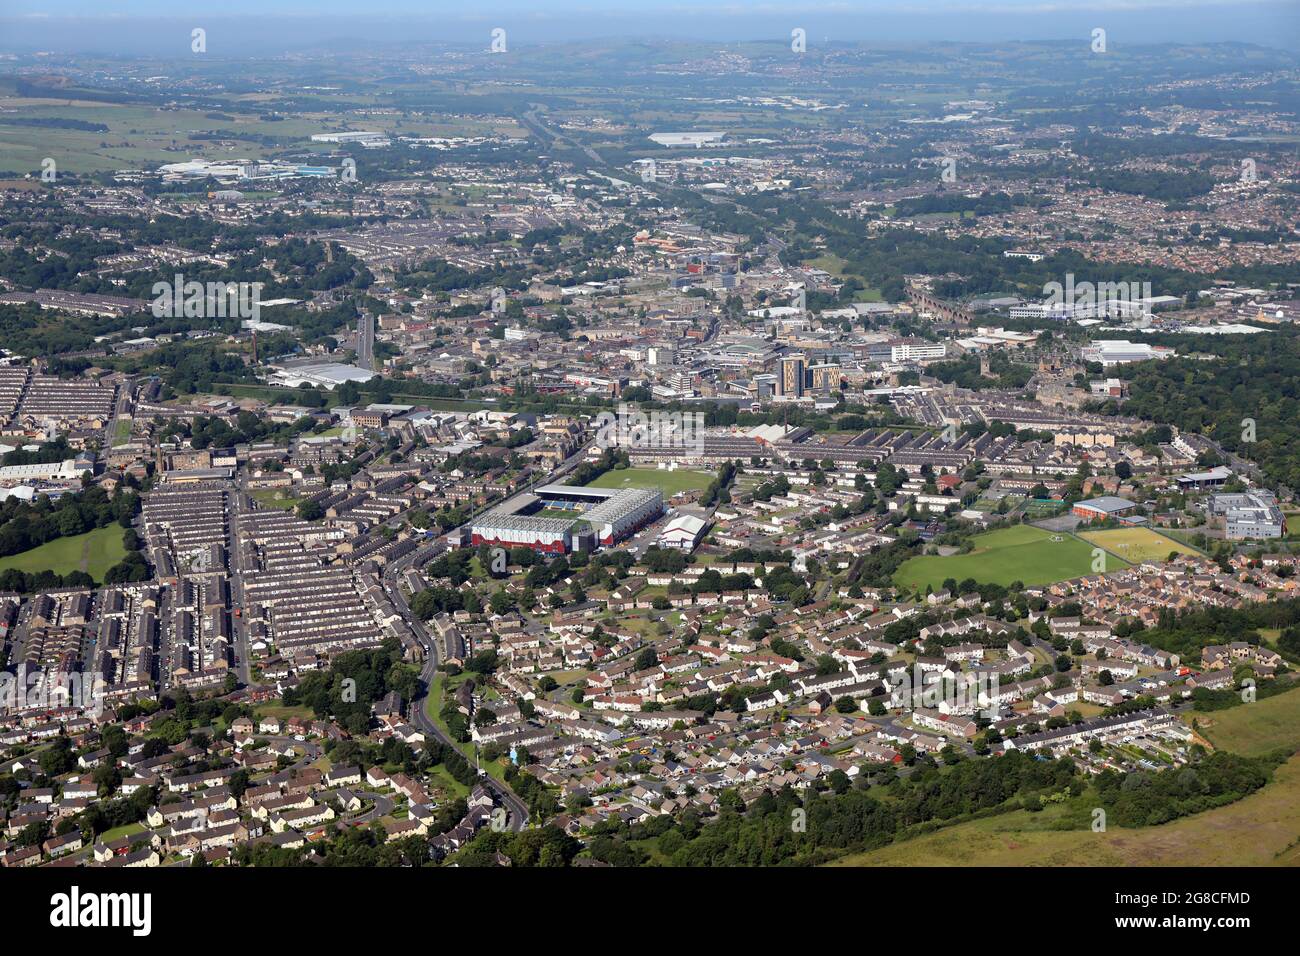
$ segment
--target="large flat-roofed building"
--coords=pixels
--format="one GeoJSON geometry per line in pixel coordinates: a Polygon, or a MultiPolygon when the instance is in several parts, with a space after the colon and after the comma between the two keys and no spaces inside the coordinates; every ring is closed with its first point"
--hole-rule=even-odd
{"type": "Polygon", "coordinates": [[[78,478],[82,472],[76,468],[76,459],[68,459],[60,462],[14,465],[0,467],[0,481],[55,480],[69,480],[78,478]]]}
{"type": "Polygon", "coordinates": [[[270,377],[271,383],[293,387],[307,385],[331,390],[345,382],[364,383],[375,377],[373,372],[354,366],[331,362],[310,362],[302,364],[288,365],[276,368],[270,377]]]}
{"type": "Polygon", "coordinates": [[[1176,480],[1180,489],[1192,489],[1216,487],[1223,485],[1232,475],[1231,470],[1223,466],[1219,466],[1205,471],[1190,473],[1178,476],[1176,480]]]}
{"type": "Polygon", "coordinates": [[[1226,537],[1233,540],[1281,538],[1286,534],[1286,520],[1273,493],[1261,490],[1253,490],[1248,492],[1213,495],[1210,508],[1215,515],[1224,515],[1226,537]]]}
{"type": "Polygon", "coordinates": [[[922,341],[905,341],[900,343],[894,343],[890,345],[890,360],[894,363],[943,359],[946,355],[946,345],[942,343],[933,343],[922,341]]]}
{"type": "Polygon", "coordinates": [[[386,147],[391,144],[391,139],[386,133],[374,131],[345,131],[316,134],[312,134],[310,138],[314,142],[332,143],[337,144],[356,143],[368,148],[386,147]]]}
{"type": "Polygon", "coordinates": [[[1133,511],[1137,507],[1134,502],[1114,496],[1104,496],[1078,502],[1072,508],[1072,513],[1089,521],[1103,520],[1107,518],[1118,518],[1133,511]]]}
{"type": "Polygon", "coordinates": [[[668,147],[677,147],[686,146],[698,148],[720,142],[725,138],[726,133],[713,131],[697,132],[662,132],[651,134],[648,138],[657,144],[668,147]]]}
{"type": "Polygon", "coordinates": [[[1096,362],[1107,368],[1116,365],[1170,357],[1176,354],[1172,348],[1151,345],[1146,343],[1135,343],[1128,340],[1095,340],[1081,350],[1081,357],[1086,362],[1096,362]]]}

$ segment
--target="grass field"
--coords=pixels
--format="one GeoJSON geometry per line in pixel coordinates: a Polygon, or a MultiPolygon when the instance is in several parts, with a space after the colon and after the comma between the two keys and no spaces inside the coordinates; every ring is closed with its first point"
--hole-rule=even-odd
{"type": "MultiPolygon", "coordinates": [[[[0,81],[0,169],[22,172],[39,171],[43,157],[55,158],[60,173],[156,166],[191,158],[228,159],[235,157],[264,160],[273,149],[262,137],[324,155],[328,150],[321,144],[310,143],[309,136],[338,123],[337,102],[329,95],[302,96],[303,108],[271,121],[258,93],[234,96],[220,120],[203,110],[75,99],[53,86],[46,97],[17,96],[12,81],[0,81]],[[40,118],[82,120],[108,126],[108,131],[15,125],[10,119],[40,118]],[[190,131],[219,130],[218,138],[201,138],[190,131]],[[320,106],[311,110],[312,99],[320,106]]],[[[384,108],[372,113],[362,108],[354,112],[355,121],[374,129],[420,136],[484,135],[499,131],[508,135],[526,135],[526,131],[509,119],[454,117],[439,119],[416,117],[397,118],[384,108]]],[[[349,100],[365,102],[365,94],[350,90],[349,100]]]]}
{"type": "Polygon", "coordinates": [[[1070,810],[1061,805],[1049,806],[1039,814],[1022,811],[961,824],[871,852],[852,855],[831,865],[1041,866],[1085,866],[1300,865],[1300,756],[1293,753],[1300,749],[1300,689],[1220,712],[1187,714],[1198,719],[1201,734],[1216,747],[1253,757],[1286,748],[1294,755],[1275,771],[1273,780],[1260,791],[1232,804],[1159,826],[1130,829],[1114,827],[1102,834],[1088,828],[1057,830],[1070,810]]]}
{"type": "MultiPolygon", "coordinates": [[[[904,563],[893,576],[898,586],[922,590],[928,585],[938,591],[946,578],[953,578],[960,581],[970,578],[978,582],[1006,585],[1018,580],[1027,585],[1043,585],[1084,575],[1092,571],[1093,549],[1088,544],[1070,535],[1056,534],[1031,526],[1019,525],[978,535],[972,539],[975,551],[960,555],[915,557],[904,563]]],[[[1106,571],[1117,570],[1128,565],[1119,559],[1107,554],[1106,571]]]]}
{"type": "MultiPolygon", "coordinates": [[[[450,729],[440,715],[444,693],[454,693],[455,687],[469,675],[465,674],[448,682],[446,675],[440,673],[431,681],[425,703],[426,713],[439,729],[450,738],[450,729]]],[[[505,765],[499,760],[493,761],[480,761],[481,768],[499,782],[504,782],[505,765]]],[[[455,743],[456,748],[469,763],[475,763],[475,746],[470,743],[455,743]]]]}
{"type": "Polygon", "coordinates": [[[1198,554],[1194,549],[1152,530],[1143,528],[1122,528],[1078,533],[1079,537],[1131,562],[1154,561],[1165,561],[1171,552],[1192,555],[1198,554]]]}
{"type": "Polygon", "coordinates": [[[1189,714],[1197,719],[1201,734],[1217,748],[1249,756],[1262,755],[1283,747],[1292,751],[1300,750],[1300,690],[1292,690],[1222,711],[1189,714]]]}
{"type": "Polygon", "coordinates": [[[1053,806],[1038,814],[1023,811],[965,823],[874,851],[849,856],[831,865],[848,866],[1195,866],[1295,865],[1300,859],[1300,757],[1292,757],[1263,789],[1235,803],[1160,826],[1129,829],[1113,826],[1101,834],[1090,829],[1050,830],[1057,813],[1053,806]]]}
{"type": "Polygon", "coordinates": [[[0,558],[0,571],[15,568],[28,573],[50,570],[62,575],[78,570],[86,571],[98,582],[102,582],[106,571],[125,557],[126,551],[123,542],[123,528],[115,523],[81,535],[61,538],[22,553],[0,558]]]}
{"type": "Polygon", "coordinates": [[[589,487],[608,488],[659,488],[666,498],[684,491],[702,490],[708,486],[715,476],[710,473],[680,469],[675,471],[663,470],[652,468],[611,469],[589,483],[589,487]]]}
{"type": "Polygon", "coordinates": [[[251,494],[255,501],[263,507],[286,510],[295,508],[301,499],[291,495],[283,495],[283,489],[275,488],[255,490],[251,494]]]}

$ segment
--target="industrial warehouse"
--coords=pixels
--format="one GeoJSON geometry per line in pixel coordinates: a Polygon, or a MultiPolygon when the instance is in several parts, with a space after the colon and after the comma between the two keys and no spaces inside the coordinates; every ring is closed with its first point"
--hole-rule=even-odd
{"type": "Polygon", "coordinates": [[[521,494],[485,514],[456,534],[452,543],[462,546],[494,545],[508,547],[527,547],[546,553],[568,553],[575,550],[585,551],[615,544],[627,538],[661,516],[664,512],[662,493],[657,489],[606,489],[550,484],[536,488],[534,493],[521,494]]]}

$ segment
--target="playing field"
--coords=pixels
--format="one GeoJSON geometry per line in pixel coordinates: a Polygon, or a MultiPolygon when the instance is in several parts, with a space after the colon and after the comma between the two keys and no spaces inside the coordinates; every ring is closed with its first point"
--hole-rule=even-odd
{"type": "Polygon", "coordinates": [[[1120,529],[1080,532],[1080,537],[1130,562],[1165,561],[1172,551],[1181,554],[1196,555],[1196,550],[1150,529],[1140,528],[1120,529]]]}
{"type": "MultiPolygon", "coordinates": [[[[972,540],[976,550],[967,554],[947,556],[919,556],[904,563],[893,576],[899,586],[923,591],[928,585],[939,591],[944,580],[952,578],[960,582],[969,578],[981,583],[1008,585],[1016,581],[1029,585],[1043,585],[1084,575],[1092,572],[1093,548],[1086,543],[1067,534],[1055,534],[1032,526],[1018,525],[976,536],[972,540]]],[[[1119,570],[1127,564],[1111,555],[1106,555],[1106,571],[1119,570]]]]}
{"type": "Polygon", "coordinates": [[[611,469],[589,483],[589,487],[608,488],[659,488],[666,498],[684,491],[702,490],[708,486],[715,476],[711,473],[680,469],[673,471],[650,468],[611,469]]]}
{"type": "Polygon", "coordinates": [[[31,550],[0,559],[0,571],[15,568],[28,573],[50,570],[63,576],[78,569],[87,572],[98,582],[102,582],[108,568],[120,562],[126,554],[123,542],[123,528],[117,523],[80,535],[56,539],[31,550]]]}

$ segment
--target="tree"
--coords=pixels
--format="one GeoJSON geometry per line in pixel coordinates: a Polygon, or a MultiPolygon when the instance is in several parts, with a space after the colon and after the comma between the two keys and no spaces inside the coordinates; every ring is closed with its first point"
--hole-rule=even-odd
{"type": "Polygon", "coordinates": [[[855,712],[858,708],[857,703],[851,696],[845,695],[838,698],[835,702],[835,708],[839,713],[848,714],[855,712]]]}

